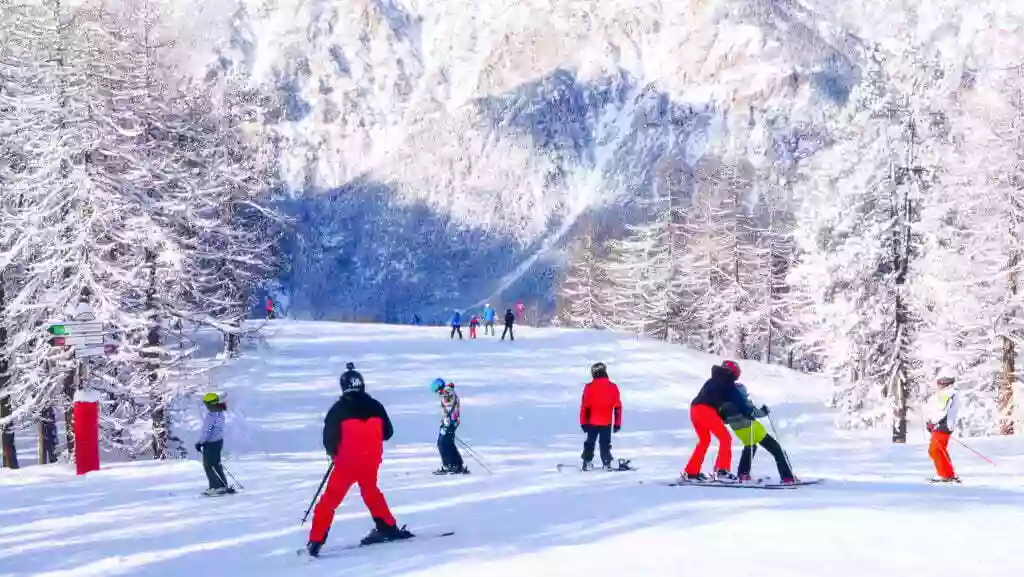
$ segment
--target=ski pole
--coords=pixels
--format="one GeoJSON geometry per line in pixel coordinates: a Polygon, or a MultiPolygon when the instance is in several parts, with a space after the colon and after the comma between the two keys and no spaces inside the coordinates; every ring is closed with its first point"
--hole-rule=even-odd
{"type": "Polygon", "coordinates": [[[470,446],[457,436],[454,436],[455,440],[465,449],[470,456],[472,458],[483,467],[485,471],[493,475],[493,471],[487,466],[479,455],[475,452],[471,446],[470,446]]]}
{"type": "Polygon", "coordinates": [[[300,526],[305,523],[307,519],[322,491],[334,467],[334,462],[332,460],[310,504],[301,521],[300,526]]]}
{"type": "Polygon", "coordinates": [[[995,466],[997,466],[995,462],[991,459],[978,451],[972,448],[958,438],[953,437],[954,440],[967,449],[986,461],[995,466]]]}
{"type": "MultiPolygon", "coordinates": [[[[772,419],[769,412],[766,416],[772,429],[772,433],[779,442],[781,449],[781,439],[778,434],[775,427],[772,419]]],[[[782,447],[782,452],[791,473],[795,475],[795,471],[792,463],[787,451],[782,447]]]]}
{"type": "Polygon", "coordinates": [[[232,480],[239,489],[244,489],[244,487],[230,471],[222,463],[222,467],[225,472],[232,480]]]}

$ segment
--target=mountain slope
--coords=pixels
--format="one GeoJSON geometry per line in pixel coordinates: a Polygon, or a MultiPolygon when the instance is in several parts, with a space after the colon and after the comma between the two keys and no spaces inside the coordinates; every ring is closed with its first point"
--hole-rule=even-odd
{"type": "MultiPolygon", "coordinates": [[[[481,575],[672,575],[720,571],[724,564],[743,563],[768,576],[811,574],[825,567],[838,577],[897,571],[909,577],[930,576],[937,570],[980,576],[1015,574],[1024,568],[1013,547],[1013,531],[991,531],[1023,514],[1020,484],[1011,477],[1024,463],[1012,439],[978,441],[978,447],[998,459],[997,470],[954,445],[951,449],[965,486],[933,488],[922,481],[931,473],[922,432],[904,446],[891,445],[887,439],[836,433],[821,398],[828,390],[826,382],[772,366],[744,363],[744,378],[755,400],[772,406],[772,420],[800,476],[829,478],[825,485],[779,492],[663,487],[654,482],[676,477],[694,443],[686,408],[716,359],[678,347],[597,331],[523,330],[514,344],[489,338],[452,343],[443,330],[324,323],[273,323],[265,327],[267,341],[215,375],[215,384],[229,395],[227,466],[246,487],[237,496],[212,500],[197,497],[206,484],[198,461],[119,463],[79,478],[64,464],[0,472],[4,506],[0,513],[0,570],[4,576],[183,576],[211,572],[259,577],[294,575],[426,575],[468,571],[481,575]],[[319,439],[323,416],[338,394],[338,374],[349,360],[364,373],[369,391],[388,406],[397,434],[387,445],[380,483],[399,521],[416,531],[456,529],[455,537],[340,553],[336,547],[359,539],[372,524],[353,490],[338,513],[321,564],[295,557],[310,525],[298,525],[327,465],[319,439]],[[555,472],[554,464],[576,462],[582,440],[577,424],[580,389],[594,360],[604,360],[623,391],[624,426],[613,442],[614,456],[633,459],[639,471],[621,474],[555,472]],[[490,476],[466,454],[472,476],[435,478],[438,406],[427,385],[437,375],[452,380],[463,398],[461,435],[495,470],[490,476]],[[984,540],[944,540],[942,557],[935,554],[936,530],[985,536],[984,540]]],[[[774,475],[772,459],[762,454],[754,459],[754,474],[774,475]]]]}

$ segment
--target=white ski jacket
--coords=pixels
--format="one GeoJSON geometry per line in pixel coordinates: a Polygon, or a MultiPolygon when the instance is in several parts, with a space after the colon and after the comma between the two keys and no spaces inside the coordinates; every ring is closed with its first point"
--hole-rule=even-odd
{"type": "Polygon", "coordinates": [[[947,433],[952,433],[956,427],[958,406],[957,392],[954,387],[949,387],[940,389],[929,398],[926,404],[926,415],[927,422],[933,425],[935,431],[947,433]]]}

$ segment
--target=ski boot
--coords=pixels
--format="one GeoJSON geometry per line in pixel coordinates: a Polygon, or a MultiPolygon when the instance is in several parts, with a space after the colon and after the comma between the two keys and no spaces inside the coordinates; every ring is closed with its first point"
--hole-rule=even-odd
{"type": "Polygon", "coordinates": [[[624,471],[631,470],[632,468],[630,464],[632,460],[626,459],[618,459],[618,466],[617,470],[624,471]]]}
{"type": "Polygon", "coordinates": [[[584,460],[582,463],[581,470],[584,471],[592,471],[594,468],[593,462],[584,460]]]}
{"type": "Polygon", "coordinates": [[[702,483],[711,481],[705,474],[701,473],[694,474],[690,474],[683,472],[681,475],[681,482],[688,483],[702,483]]]}
{"type": "Polygon", "coordinates": [[[715,482],[728,484],[737,483],[738,481],[737,477],[726,470],[719,470],[714,473],[713,479],[715,482]]]}
{"type": "Polygon", "coordinates": [[[737,481],[742,484],[751,484],[753,481],[750,475],[748,474],[742,474],[738,475],[737,481]]]}
{"type": "Polygon", "coordinates": [[[379,518],[374,518],[376,526],[368,535],[361,540],[361,545],[368,545],[397,540],[412,538],[414,535],[403,526],[400,528],[395,525],[389,525],[379,518]]]}
{"type": "Polygon", "coordinates": [[[442,467],[432,472],[432,474],[437,475],[447,475],[451,472],[451,468],[448,466],[442,466],[442,467]]]}
{"type": "Polygon", "coordinates": [[[464,465],[459,466],[453,466],[449,468],[449,474],[455,474],[464,475],[470,473],[469,469],[464,465]]]}
{"type": "Polygon", "coordinates": [[[780,482],[781,485],[793,485],[799,483],[799,479],[794,476],[795,477],[786,477],[781,479],[780,482]]]}
{"type": "Polygon", "coordinates": [[[210,488],[204,491],[203,491],[202,495],[207,497],[220,496],[232,493],[235,491],[225,487],[219,487],[217,488],[210,488]]]}
{"type": "Polygon", "coordinates": [[[318,557],[321,549],[323,545],[323,542],[319,542],[309,541],[306,545],[306,551],[309,556],[314,558],[318,557]]]}

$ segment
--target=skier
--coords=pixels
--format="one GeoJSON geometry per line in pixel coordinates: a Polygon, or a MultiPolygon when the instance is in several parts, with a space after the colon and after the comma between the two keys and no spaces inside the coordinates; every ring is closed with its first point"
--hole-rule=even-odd
{"type": "Polygon", "coordinates": [[[268,296],[266,300],[265,308],[266,314],[266,320],[273,320],[275,317],[275,308],[273,300],[268,296]]]}
{"type": "Polygon", "coordinates": [[[414,314],[413,317],[413,324],[417,326],[419,326],[422,324],[422,320],[420,316],[418,314],[414,314]]]}
{"type": "Polygon", "coordinates": [[[460,312],[456,310],[451,318],[450,324],[452,329],[451,332],[450,339],[454,339],[455,334],[457,333],[461,341],[463,339],[463,335],[461,331],[461,317],[460,312]]]}
{"type": "Polygon", "coordinates": [[[484,334],[487,335],[489,330],[490,336],[496,336],[494,326],[496,315],[495,309],[488,303],[485,306],[483,314],[484,320],[484,334]]]}
{"type": "Polygon", "coordinates": [[[731,437],[719,413],[725,403],[732,402],[739,406],[744,406],[735,383],[740,375],[740,368],[734,361],[726,360],[719,366],[712,367],[712,375],[691,403],[690,418],[698,438],[698,443],[683,473],[684,480],[693,481],[705,481],[709,479],[700,471],[713,435],[718,439],[719,447],[715,463],[715,480],[730,482],[737,480],[730,472],[731,464],[731,437]]]}
{"type": "Polygon", "coordinates": [[[928,400],[926,404],[927,429],[931,435],[928,453],[934,464],[938,476],[931,482],[956,483],[961,481],[956,475],[948,451],[949,439],[956,425],[957,419],[958,402],[954,386],[955,378],[948,376],[942,376],[936,380],[937,390],[928,400]]]}
{"type": "Polygon", "coordinates": [[[461,422],[460,405],[460,400],[456,392],[454,383],[446,383],[445,379],[438,378],[433,381],[431,388],[434,393],[440,396],[442,415],[441,424],[437,444],[442,461],[442,467],[433,473],[437,475],[452,474],[468,474],[469,470],[464,465],[463,460],[455,442],[456,431],[461,422]]]}
{"type": "Polygon", "coordinates": [[[525,305],[521,300],[516,303],[516,312],[518,313],[518,317],[525,323],[525,305]]]}
{"type": "Polygon", "coordinates": [[[374,521],[376,527],[360,542],[364,545],[413,537],[412,533],[398,526],[383,495],[377,485],[379,467],[383,457],[383,443],[393,437],[393,426],[383,405],[366,393],[363,379],[342,379],[343,394],[326,415],[323,432],[323,444],[327,453],[333,460],[332,470],[325,489],[316,506],[306,548],[309,556],[318,556],[330,530],[336,510],[353,484],[358,484],[362,498],[374,521]]]}
{"type": "Polygon", "coordinates": [[[339,384],[343,392],[357,387],[361,389],[364,388],[365,384],[363,377],[359,372],[355,370],[355,364],[349,361],[346,365],[346,371],[341,375],[339,384]]]}
{"type": "Polygon", "coordinates": [[[480,323],[479,319],[475,314],[471,316],[470,320],[469,339],[477,339],[477,328],[480,323]]]}
{"type": "Polygon", "coordinates": [[[204,395],[203,399],[207,412],[203,419],[200,437],[195,445],[196,452],[201,453],[204,468],[208,481],[209,487],[203,494],[207,496],[214,496],[235,493],[234,489],[227,484],[224,470],[221,463],[225,425],[225,418],[226,404],[217,393],[210,392],[204,395]]]}
{"type": "Polygon", "coordinates": [[[764,427],[757,419],[768,416],[769,410],[766,405],[756,409],[751,401],[744,385],[737,383],[736,388],[738,392],[737,402],[730,401],[723,404],[719,414],[731,428],[744,446],[737,475],[739,482],[749,482],[752,459],[759,445],[767,450],[775,458],[781,484],[793,484],[795,480],[787,458],[778,441],[768,433],[764,427]]]}
{"type": "Polygon", "coordinates": [[[612,470],[611,437],[613,432],[618,433],[621,427],[622,415],[622,407],[619,390],[616,384],[609,379],[606,366],[602,361],[591,366],[592,381],[585,385],[582,397],[580,412],[580,426],[586,437],[581,457],[583,470],[593,470],[592,460],[594,456],[595,442],[599,441],[602,464],[605,470],[612,470]]]}
{"type": "Polygon", "coordinates": [[[507,308],[504,318],[504,328],[501,340],[504,341],[506,334],[510,337],[510,341],[514,341],[513,326],[515,322],[516,317],[511,308],[507,308]]]}

